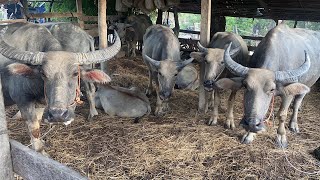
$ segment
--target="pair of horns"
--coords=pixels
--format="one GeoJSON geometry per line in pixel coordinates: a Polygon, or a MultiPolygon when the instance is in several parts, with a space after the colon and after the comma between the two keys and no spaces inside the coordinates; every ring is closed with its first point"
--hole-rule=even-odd
{"type": "MultiPolygon", "coordinates": [[[[306,51],[304,51],[305,53],[305,61],[299,68],[292,70],[280,71],[276,71],[275,73],[275,77],[276,81],[280,82],[284,82],[288,80],[289,79],[293,79],[298,77],[302,75],[308,71],[310,67],[311,61],[310,63],[310,58],[306,51]]],[[[224,58],[224,59],[226,67],[234,74],[238,76],[243,77],[247,75],[249,70],[249,68],[241,65],[233,60],[229,52],[232,44],[231,42],[225,51],[224,58]]]]}
{"type": "MultiPolygon", "coordinates": [[[[45,55],[46,57],[46,52],[37,52],[23,51],[13,47],[9,45],[2,39],[1,38],[0,47],[0,53],[7,58],[22,62],[23,63],[34,65],[41,65],[43,62],[45,55]]],[[[100,63],[108,60],[115,56],[120,50],[121,46],[121,42],[119,37],[116,31],[115,32],[115,43],[111,46],[104,49],[90,52],[86,53],[73,53],[75,56],[79,64],[81,65],[85,64],[100,63]]]]}

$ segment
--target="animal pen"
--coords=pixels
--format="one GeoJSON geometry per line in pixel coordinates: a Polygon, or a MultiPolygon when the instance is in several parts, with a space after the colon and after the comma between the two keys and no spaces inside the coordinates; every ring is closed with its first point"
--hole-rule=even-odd
{"type": "MultiPolygon", "coordinates": [[[[204,87],[200,85],[199,92],[177,90],[171,100],[172,111],[162,118],[151,115],[136,124],[129,118],[108,117],[101,113],[91,122],[85,121],[88,111],[88,105],[78,107],[76,111],[76,121],[67,127],[59,126],[53,130],[47,125],[42,125],[41,130],[48,133],[45,138],[49,153],[54,160],[44,157],[16,141],[17,139],[24,144],[28,144],[27,132],[23,121],[12,120],[6,121],[6,117],[11,116],[18,111],[16,107],[10,107],[5,111],[3,103],[2,91],[0,95],[0,165],[0,179],[13,179],[13,171],[25,179],[192,179],[304,179],[319,179],[319,174],[320,164],[312,155],[311,151],[319,146],[320,140],[320,123],[319,119],[320,99],[319,87],[315,86],[312,91],[307,97],[299,118],[301,130],[300,135],[289,134],[290,145],[288,149],[276,149],[273,141],[276,129],[272,126],[250,145],[239,144],[239,139],[244,130],[238,126],[235,130],[227,130],[222,127],[223,121],[219,120],[218,125],[213,127],[205,125],[207,116],[201,112],[205,111],[204,87]]],[[[320,3],[312,0],[305,1],[273,0],[269,1],[259,0],[231,0],[227,1],[219,0],[181,0],[179,5],[175,7],[177,12],[201,13],[201,32],[190,32],[200,34],[200,43],[205,46],[210,42],[210,26],[213,22],[211,17],[222,16],[228,16],[258,18],[267,18],[276,20],[320,21],[320,3]]],[[[25,14],[29,18],[77,17],[79,26],[86,30],[90,35],[100,37],[100,48],[106,47],[107,20],[116,21],[121,16],[115,15],[106,17],[107,0],[98,0],[99,10],[99,16],[85,16],[82,12],[81,0],[77,0],[77,12],[33,14],[25,14]],[[94,21],[99,24],[86,24],[85,21],[94,21]]],[[[146,88],[148,70],[139,56],[135,58],[120,58],[108,63],[109,74],[114,74],[112,84],[125,87],[137,86],[141,89],[146,88]]],[[[236,97],[235,119],[238,123],[243,111],[242,101],[243,97],[240,95],[236,97]]],[[[222,95],[223,109],[227,104],[227,93],[222,95]]],[[[24,19],[2,21],[2,23],[25,22],[24,19]]],[[[203,73],[204,64],[199,64],[197,68],[203,73]]],[[[260,41],[262,37],[243,37],[260,41]]],[[[151,97],[152,110],[154,109],[155,97],[151,97]]],[[[275,107],[279,107],[279,99],[276,99],[275,107]]],[[[174,11],[171,7],[168,11],[174,11]]]]}

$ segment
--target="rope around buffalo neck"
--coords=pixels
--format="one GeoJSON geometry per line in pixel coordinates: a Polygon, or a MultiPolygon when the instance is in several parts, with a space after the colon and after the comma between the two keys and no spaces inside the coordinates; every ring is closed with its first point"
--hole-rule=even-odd
{"type": "Polygon", "coordinates": [[[271,117],[273,117],[272,121],[273,127],[275,126],[274,117],[274,106],[275,100],[275,96],[272,92],[272,98],[271,103],[269,109],[270,113],[269,111],[269,115],[268,118],[267,118],[263,121],[266,122],[267,125],[270,126],[270,122],[269,122],[271,117]]]}

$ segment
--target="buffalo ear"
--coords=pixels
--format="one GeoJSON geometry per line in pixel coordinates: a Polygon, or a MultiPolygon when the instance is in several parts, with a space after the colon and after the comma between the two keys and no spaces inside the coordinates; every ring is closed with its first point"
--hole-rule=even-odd
{"type": "Polygon", "coordinates": [[[223,78],[218,80],[215,85],[220,89],[227,90],[238,90],[242,88],[240,87],[244,86],[242,84],[243,78],[241,77],[238,77],[234,78],[223,78]]]}
{"type": "Polygon", "coordinates": [[[29,66],[25,64],[19,63],[13,63],[9,65],[8,64],[7,68],[10,74],[14,75],[18,75],[23,76],[30,77],[34,76],[40,72],[35,68],[32,68],[29,66]]]}
{"type": "Polygon", "coordinates": [[[280,93],[286,95],[294,95],[292,96],[303,94],[308,94],[306,93],[310,92],[310,88],[307,86],[301,83],[293,83],[291,84],[290,84],[284,87],[280,88],[280,93]]]}
{"type": "Polygon", "coordinates": [[[205,54],[206,53],[200,52],[191,52],[190,55],[190,57],[194,58],[196,61],[201,62],[204,60],[205,54]]]}
{"type": "Polygon", "coordinates": [[[93,70],[82,70],[81,75],[83,80],[87,82],[102,84],[110,83],[111,79],[107,74],[100,70],[95,69],[93,70]]]}

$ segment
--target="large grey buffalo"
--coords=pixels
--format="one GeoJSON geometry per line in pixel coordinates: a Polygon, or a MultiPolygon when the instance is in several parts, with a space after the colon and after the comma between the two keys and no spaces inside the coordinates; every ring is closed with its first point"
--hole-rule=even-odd
{"type": "Polygon", "coordinates": [[[126,18],[125,23],[118,23],[114,24],[114,25],[119,33],[119,35],[122,40],[127,46],[127,56],[131,56],[135,57],[136,55],[136,46],[138,42],[142,44],[143,39],[143,35],[144,35],[148,27],[152,26],[152,22],[149,16],[142,14],[138,14],[140,15],[132,15],[126,18]]]}
{"type": "MultiPolygon", "coordinates": [[[[235,61],[245,66],[248,62],[248,49],[246,44],[242,38],[238,35],[228,32],[217,32],[213,37],[207,48],[203,47],[199,42],[198,45],[200,52],[192,52],[190,56],[200,61],[204,61],[205,63],[204,82],[200,82],[204,84],[205,90],[209,92],[213,91],[215,97],[211,98],[207,97],[212,95],[210,93],[206,93],[206,98],[215,101],[207,104],[213,104],[213,112],[209,121],[208,122],[209,125],[213,125],[217,124],[218,115],[218,111],[220,103],[220,90],[217,88],[216,83],[219,79],[224,78],[229,78],[234,76],[229,70],[225,68],[223,57],[224,57],[224,51],[228,44],[232,42],[231,53],[235,61]]],[[[235,126],[234,121],[233,110],[235,98],[238,89],[232,89],[228,102],[227,120],[225,126],[228,128],[234,129],[235,126]]]]}
{"type": "Polygon", "coordinates": [[[249,143],[253,141],[255,134],[265,129],[264,121],[270,105],[273,101],[274,96],[280,96],[282,100],[280,108],[277,114],[279,121],[279,126],[277,132],[277,142],[280,147],[287,147],[287,141],[285,127],[285,121],[287,118],[288,109],[293,99],[293,111],[289,125],[289,129],[294,132],[299,132],[297,121],[298,110],[304,97],[309,91],[310,87],[316,82],[320,75],[320,59],[319,55],[320,49],[320,33],[309,30],[301,29],[297,28],[293,29],[285,25],[281,24],[270,31],[258,46],[251,59],[249,65],[250,68],[243,66],[234,61],[229,53],[230,45],[225,52],[225,63],[227,68],[236,75],[242,77],[237,79],[221,79],[218,85],[223,88],[236,88],[243,86],[246,88],[244,96],[244,115],[241,122],[248,132],[243,138],[242,143],[249,143]]]}
{"type": "Polygon", "coordinates": [[[149,84],[147,92],[149,94],[151,94],[152,88],[152,82],[154,81],[156,85],[157,98],[155,114],[157,116],[163,115],[168,108],[168,100],[172,93],[178,73],[185,66],[193,61],[193,58],[184,61],[180,59],[180,44],[178,39],[170,28],[160,25],[153,25],[147,29],[143,39],[144,43],[144,47],[142,53],[144,61],[148,67],[149,71],[149,84]]]}
{"type": "MultiPolygon", "coordinates": [[[[62,50],[64,51],[75,52],[86,52],[95,51],[94,42],[94,40],[92,36],[91,36],[78,26],[75,25],[70,23],[64,23],[58,22],[60,23],[47,23],[42,24],[40,25],[45,25],[50,31],[53,36],[58,40],[62,47],[61,51],[62,50]]],[[[90,112],[87,119],[90,120],[96,115],[98,115],[98,113],[96,109],[95,108],[95,104],[94,97],[96,89],[93,83],[88,82],[84,82],[86,96],[88,100],[90,108],[90,112]]],[[[90,69],[92,65],[85,65],[87,66],[82,66],[82,68],[90,69]]]]}
{"type": "Polygon", "coordinates": [[[23,119],[27,120],[27,123],[31,139],[32,147],[37,151],[44,153],[43,144],[40,138],[40,125],[39,121],[36,117],[35,106],[36,102],[46,102],[46,107],[42,119],[47,122],[52,123],[63,123],[67,124],[74,120],[75,115],[74,112],[80,92],[79,87],[79,77],[88,82],[107,83],[107,75],[101,71],[97,70],[88,70],[82,69],[81,65],[103,62],[110,59],[115,56],[120,49],[121,45],[120,41],[116,33],[116,40],[113,45],[105,49],[97,51],[84,53],[78,53],[62,51],[63,48],[61,44],[50,32],[47,28],[37,25],[29,23],[15,23],[5,26],[1,26],[2,36],[0,43],[0,58],[1,78],[3,85],[3,89],[5,105],[17,104],[23,119]]]}

